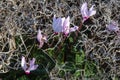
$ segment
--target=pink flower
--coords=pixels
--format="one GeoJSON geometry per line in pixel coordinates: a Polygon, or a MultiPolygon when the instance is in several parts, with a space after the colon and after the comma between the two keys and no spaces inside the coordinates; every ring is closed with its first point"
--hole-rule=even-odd
{"type": "Polygon", "coordinates": [[[114,21],[112,21],[107,27],[108,30],[116,32],[119,32],[120,30],[117,23],[114,21]]]}
{"type": "Polygon", "coordinates": [[[40,44],[39,43],[39,48],[40,48],[45,44],[43,43],[47,40],[46,36],[41,34],[41,30],[39,28],[37,36],[37,40],[38,40],[40,44]]]}
{"type": "Polygon", "coordinates": [[[34,58],[31,60],[30,60],[28,64],[27,64],[24,56],[23,55],[21,61],[22,59],[21,64],[21,66],[25,72],[26,74],[30,74],[30,71],[35,70],[37,69],[38,65],[33,64],[35,63],[35,58],[34,58]]]}
{"type": "Polygon", "coordinates": [[[65,17],[61,18],[61,17],[56,19],[56,17],[54,15],[53,22],[53,29],[55,33],[57,33],[61,32],[65,34],[66,35],[67,35],[71,32],[75,31],[79,28],[77,26],[70,28],[70,19],[69,15],[66,19],[65,17]]]}
{"type": "Polygon", "coordinates": [[[96,14],[96,10],[94,10],[94,5],[92,5],[92,6],[88,11],[87,3],[86,2],[82,4],[81,9],[81,13],[83,18],[83,22],[87,20],[90,16],[92,16],[96,14]]]}

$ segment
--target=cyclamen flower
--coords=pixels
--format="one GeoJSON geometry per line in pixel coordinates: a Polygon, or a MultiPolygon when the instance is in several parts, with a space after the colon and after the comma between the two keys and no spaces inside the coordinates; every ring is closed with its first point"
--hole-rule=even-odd
{"type": "Polygon", "coordinates": [[[53,18],[53,26],[52,26],[55,33],[57,33],[61,32],[65,34],[66,35],[67,35],[71,32],[78,30],[78,28],[79,27],[75,26],[71,28],[70,27],[70,17],[68,16],[67,18],[63,17],[63,18],[60,17],[56,19],[55,15],[53,18]]]}
{"type": "Polygon", "coordinates": [[[25,72],[26,74],[30,74],[30,71],[35,70],[37,69],[38,65],[35,65],[35,58],[33,58],[33,59],[28,62],[30,63],[26,63],[25,57],[23,55],[21,61],[21,66],[25,72]]]}
{"type": "Polygon", "coordinates": [[[107,27],[108,30],[116,32],[119,32],[120,30],[117,23],[114,21],[112,21],[107,27]]]}
{"type": "Polygon", "coordinates": [[[41,30],[39,28],[37,36],[37,40],[38,40],[40,44],[39,43],[39,48],[40,48],[45,44],[43,43],[47,40],[46,36],[41,34],[41,30]]]}
{"type": "Polygon", "coordinates": [[[88,11],[87,3],[86,2],[82,4],[81,9],[81,13],[83,18],[83,22],[87,20],[90,16],[92,16],[96,14],[96,10],[94,10],[94,5],[92,5],[92,6],[88,11]]]}

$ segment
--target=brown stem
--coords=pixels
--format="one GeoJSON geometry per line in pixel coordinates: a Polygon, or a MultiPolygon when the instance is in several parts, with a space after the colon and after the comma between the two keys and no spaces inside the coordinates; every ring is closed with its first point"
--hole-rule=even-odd
{"type": "Polygon", "coordinates": [[[76,39],[78,36],[79,31],[83,28],[82,27],[83,23],[81,22],[79,27],[76,33],[75,32],[76,36],[74,39],[75,42],[76,40],[76,39]]]}

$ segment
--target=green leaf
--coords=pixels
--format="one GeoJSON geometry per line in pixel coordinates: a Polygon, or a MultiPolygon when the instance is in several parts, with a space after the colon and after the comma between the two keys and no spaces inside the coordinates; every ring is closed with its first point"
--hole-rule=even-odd
{"type": "Polygon", "coordinates": [[[76,68],[73,62],[66,62],[64,66],[63,65],[63,69],[65,69],[67,71],[74,71],[76,68]]]}
{"type": "Polygon", "coordinates": [[[49,55],[52,56],[54,55],[54,48],[49,48],[46,50],[49,55]]]}
{"type": "Polygon", "coordinates": [[[71,37],[69,37],[70,44],[71,43],[73,42],[73,38],[71,37]]]}
{"type": "Polygon", "coordinates": [[[76,70],[74,74],[74,75],[77,79],[81,74],[81,71],[80,70],[76,70]]]}
{"type": "Polygon", "coordinates": [[[84,54],[83,49],[82,51],[81,49],[79,54],[76,54],[76,60],[75,58],[76,64],[77,65],[82,65],[83,61],[84,63],[85,56],[85,52],[84,54]]]}
{"type": "Polygon", "coordinates": [[[87,61],[85,64],[85,76],[90,77],[90,76],[94,76],[97,72],[97,70],[95,64],[91,61],[87,61]]]}
{"type": "Polygon", "coordinates": [[[29,80],[25,75],[21,77],[16,80],[29,80]]]}
{"type": "Polygon", "coordinates": [[[64,70],[60,70],[58,75],[63,78],[64,76],[65,78],[65,71],[64,70]]]}

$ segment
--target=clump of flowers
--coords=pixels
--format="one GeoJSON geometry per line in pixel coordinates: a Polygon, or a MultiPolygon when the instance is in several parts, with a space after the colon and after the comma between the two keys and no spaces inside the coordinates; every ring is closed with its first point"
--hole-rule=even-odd
{"type": "Polygon", "coordinates": [[[27,63],[26,62],[26,61],[24,56],[22,56],[21,62],[21,66],[25,72],[26,74],[30,74],[30,71],[36,70],[38,66],[39,65],[35,65],[35,58],[34,58],[27,63]]]}

